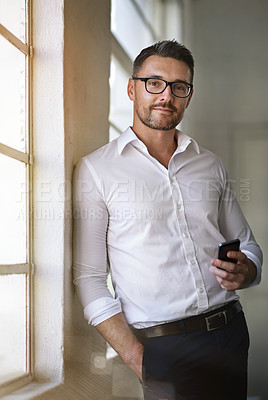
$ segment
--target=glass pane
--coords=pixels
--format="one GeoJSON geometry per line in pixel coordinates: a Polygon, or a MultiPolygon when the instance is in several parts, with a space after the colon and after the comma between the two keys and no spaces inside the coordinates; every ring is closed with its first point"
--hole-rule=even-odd
{"type": "Polygon", "coordinates": [[[154,40],[151,33],[142,20],[137,11],[130,0],[112,0],[111,27],[112,32],[133,61],[141,49],[152,44],[154,40]]]}
{"type": "Polygon", "coordinates": [[[22,151],[25,151],[26,100],[25,64],[25,55],[17,49],[5,39],[0,36],[0,109],[0,142],[22,151]]]}
{"type": "Polygon", "coordinates": [[[26,339],[27,335],[26,300],[26,276],[23,274],[18,274],[14,275],[0,275],[0,351],[0,383],[2,383],[26,373],[26,339]]]}
{"type": "Polygon", "coordinates": [[[4,26],[21,40],[25,42],[25,0],[0,0],[0,23],[4,26]]]}
{"type": "Polygon", "coordinates": [[[131,124],[132,120],[132,103],[128,97],[127,92],[127,85],[129,76],[117,61],[114,57],[112,57],[110,75],[110,113],[109,118],[112,123],[122,132],[131,124]]]}
{"type": "Polygon", "coordinates": [[[109,141],[111,141],[119,137],[120,135],[120,133],[115,129],[111,126],[109,128],[109,141]]]}
{"type": "Polygon", "coordinates": [[[136,0],[136,2],[142,11],[148,21],[153,25],[152,22],[154,15],[154,13],[155,7],[159,6],[158,2],[155,2],[155,0],[136,0]]]}
{"type": "Polygon", "coordinates": [[[0,154],[0,184],[1,188],[0,205],[0,264],[4,264],[25,263],[26,261],[26,188],[26,169],[25,164],[0,154]]]}

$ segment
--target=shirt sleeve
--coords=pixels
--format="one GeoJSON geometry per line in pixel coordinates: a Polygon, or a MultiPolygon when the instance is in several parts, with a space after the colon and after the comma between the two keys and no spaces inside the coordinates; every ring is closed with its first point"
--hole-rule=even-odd
{"type": "Polygon", "coordinates": [[[84,315],[89,324],[96,325],[100,323],[121,311],[121,305],[119,299],[115,299],[112,295],[107,286],[107,277],[108,271],[107,260],[106,237],[108,222],[108,212],[101,191],[101,184],[92,166],[88,160],[82,159],[76,166],[73,178],[73,265],[74,282],[78,297],[84,309],[84,315]]]}
{"type": "Polygon", "coordinates": [[[226,241],[238,238],[241,242],[240,247],[241,251],[245,253],[249,259],[253,261],[257,269],[257,274],[255,280],[249,287],[254,286],[259,284],[261,280],[262,265],[263,259],[263,255],[261,250],[255,239],[250,227],[244,216],[232,187],[231,183],[223,166],[221,164],[221,171],[223,179],[223,189],[219,205],[219,228],[221,233],[225,238],[226,241]]]}

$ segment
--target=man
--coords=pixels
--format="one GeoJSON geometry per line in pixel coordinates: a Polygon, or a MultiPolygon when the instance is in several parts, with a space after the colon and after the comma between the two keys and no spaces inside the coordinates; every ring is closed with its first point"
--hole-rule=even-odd
{"type": "Polygon", "coordinates": [[[176,129],[190,103],[193,93],[194,62],[190,51],[175,41],[163,41],[143,50],[134,61],[133,75],[128,84],[128,95],[134,106],[134,119],[132,128],[128,128],[120,137],[80,161],[76,168],[74,179],[74,265],[75,281],[85,316],[92,323],[142,381],[145,400],[217,400],[246,400],[248,333],[236,290],[260,283],[262,254],[232,192],[224,169],[218,157],[201,147],[192,139],[176,129]],[[241,240],[241,251],[227,253],[238,263],[216,259],[218,243],[236,238],[241,240]],[[114,299],[106,287],[108,262],[116,295],[114,299]]]}

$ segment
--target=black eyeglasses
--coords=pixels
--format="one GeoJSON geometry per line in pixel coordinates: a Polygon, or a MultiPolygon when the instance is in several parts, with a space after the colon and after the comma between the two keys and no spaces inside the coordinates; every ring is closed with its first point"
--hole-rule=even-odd
{"type": "Polygon", "coordinates": [[[166,81],[162,79],[156,78],[146,78],[132,77],[133,80],[140,80],[144,82],[146,91],[151,94],[158,94],[163,93],[167,86],[171,86],[171,91],[174,96],[181,98],[185,98],[189,96],[193,88],[193,85],[189,83],[181,81],[171,82],[166,81]]]}

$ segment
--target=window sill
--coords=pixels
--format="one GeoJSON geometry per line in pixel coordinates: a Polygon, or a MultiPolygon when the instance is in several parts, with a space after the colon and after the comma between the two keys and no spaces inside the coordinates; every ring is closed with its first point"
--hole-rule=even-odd
{"type": "Polygon", "coordinates": [[[60,383],[58,382],[37,382],[33,381],[27,384],[26,380],[20,382],[23,387],[21,387],[9,394],[7,394],[2,397],[1,398],[1,393],[0,391],[0,396],[1,400],[32,400],[48,391],[53,389],[60,385],[60,383]]]}

